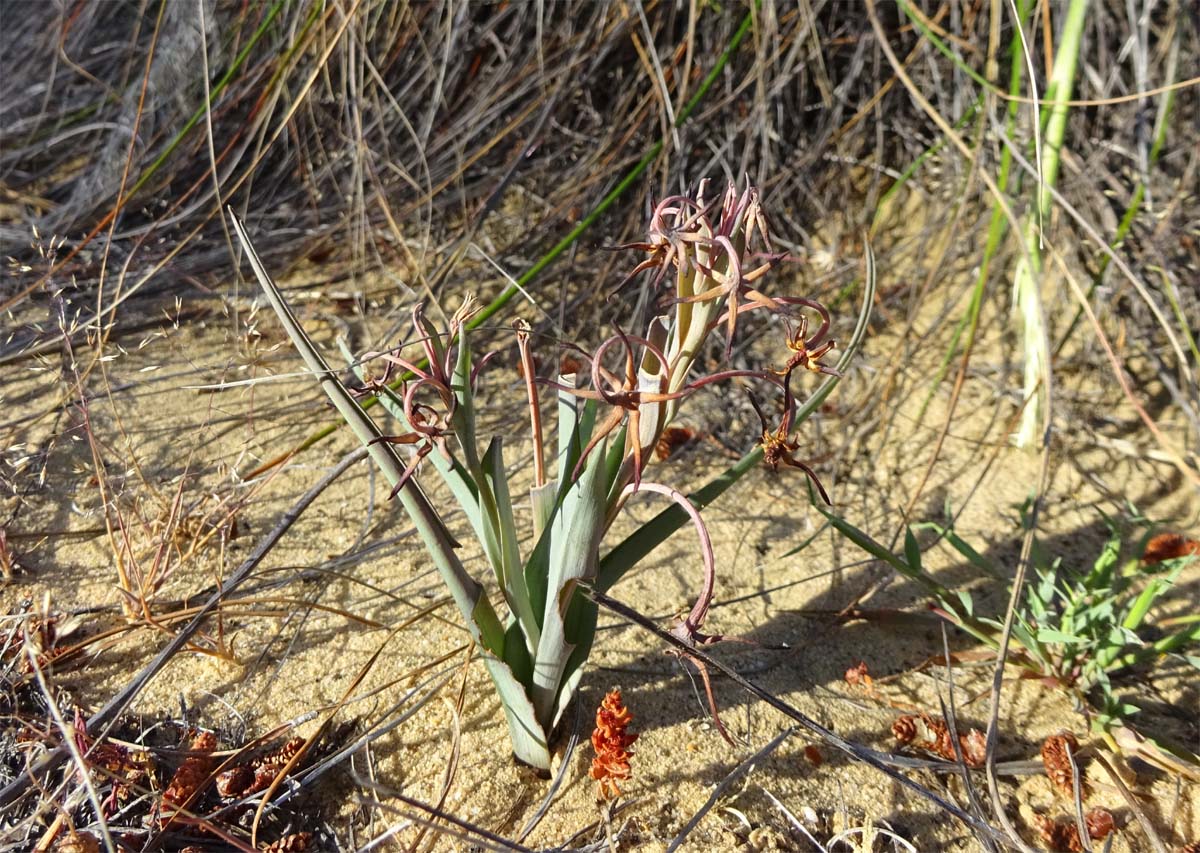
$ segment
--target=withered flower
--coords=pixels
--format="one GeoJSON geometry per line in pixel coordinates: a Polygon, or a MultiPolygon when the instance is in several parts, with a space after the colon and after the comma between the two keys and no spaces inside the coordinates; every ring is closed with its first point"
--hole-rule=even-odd
{"type": "MultiPolygon", "coordinates": [[[[1043,743],[1040,751],[1046,773],[1054,787],[1061,793],[1068,797],[1073,797],[1073,787],[1074,777],[1071,756],[1078,756],[1079,744],[1073,733],[1064,732],[1048,737],[1043,743]]],[[[1082,780],[1080,780],[1081,795],[1086,796],[1088,791],[1082,780]]]]}
{"type": "Polygon", "coordinates": [[[633,754],[628,748],[637,738],[638,734],[629,734],[626,730],[633,717],[623,703],[620,688],[614,688],[605,697],[596,713],[596,726],[590,739],[596,754],[589,775],[599,782],[599,790],[602,797],[613,798],[621,796],[617,781],[631,778],[629,759],[633,754]]]}
{"type": "Polygon", "coordinates": [[[696,431],[689,428],[677,426],[668,426],[662,432],[655,446],[655,456],[660,460],[665,460],[669,458],[680,448],[694,441],[697,437],[696,431]]]}
{"type": "MultiPolygon", "coordinates": [[[[894,737],[902,744],[909,744],[952,762],[959,760],[946,721],[922,714],[918,716],[906,715],[897,718],[892,727],[894,737]]],[[[981,767],[985,763],[986,751],[986,739],[983,733],[977,729],[970,729],[967,733],[958,735],[959,747],[964,763],[970,767],[981,767]]]]}
{"type": "Polygon", "coordinates": [[[1148,565],[1154,564],[1167,560],[1192,555],[1200,555],[1200,541],[1188,539],[1182,535],[1174,533],[1162,533],[1151,538],[1147,544],[1142,559],[1148,565]]]}
{"type": "Polygon", "coordinates": [[[790,433],[794,409],[790,388],[785,385],[785,410],[783,420],[779,427],[773,431],[769,426],[767,417],[755,399],[751,396],[751,403],[761,422],[762,431],[759,446],[762,447],[764,463],[774,471],[778,471],[780,464],[800,469],[811,481],[826,504],[832,506],[829,496],[813,469],[806,463],[796,459],[794,455],[799,449],[799,442],[790,438],[790,433]]]}
{"type": "Polygon", "coordinates": [[[858,687],[869,696],[873,697],[877,694],[873,679],[869,672],[867,664],[863,661],[859,661],[855,666],[847,669],[844,675],[844,679],[847,684],[853,687],[858,687]]]}
{"type": "MultiPolygon", "coordinates": [[[[1087,849],[1081,841],[1079,831],[1075,820],[1071,819],[1055,821],[1043,815],[1036,815],[1035,820],[1040,836],[1049,849],[1063,853],[1080,853],[1087,849]]],[[[1115,823],[1111,813],[1101,808],[1093,808],[1084,815],[1084,823],[1091,840],[1102,840],[1115,830],[1115,823]]]]}

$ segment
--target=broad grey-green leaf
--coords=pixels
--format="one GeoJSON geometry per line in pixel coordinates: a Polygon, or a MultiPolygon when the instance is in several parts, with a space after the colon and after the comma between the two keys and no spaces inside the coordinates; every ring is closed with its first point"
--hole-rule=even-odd
{"type": "MultiPolygon", "coordinates": [[[[346,389],[318,351],[293,314],[259,258],[241,222],[229,209],[233,226],[267,298],[292,342],[311,372],[316,375],[327,395],[389,481],[394,485],[400,481],[405,468],[390,445],[383,441],[378,427],[346,389]]],[[[399,497],[456,604],[466,619],[473,637],[486,649],[499,653],[503,651],[504,635],[502,626],[481,585],[468,574],[454,551],[452,537],[415,480],[410,478],[400,492],[399,497]]]]}
{"type": "Polygon", "coordinates": [[[496,687],[506,719],[514,752],[519,759],[541,770],[549,770],[551,761],[547,732],[539,722],[533,705],[527,695],[524,687],[506,663],[489,655],[484,658],[485,665],[496,687]]]}
{"type": "Polygon", "coordinates": [[[578,479],[568,490],[551,524],[547,591],[541,637],[534,663],[533,701],[541,721],[548,726],[554,715],[563,678],[574,643],[567,635],[564,622],[578,579],[595,577],[599,542],[605,525],[605,448],[602,442],[593,451],[578,479]]]}

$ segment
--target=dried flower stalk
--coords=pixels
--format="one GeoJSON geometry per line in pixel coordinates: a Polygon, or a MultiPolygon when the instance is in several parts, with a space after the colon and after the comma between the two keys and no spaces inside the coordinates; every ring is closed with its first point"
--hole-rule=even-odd
{"type": "Polygon", "coordinates": [[[639,735],[626,733],[633,716],[623,704],[620,688],[614,688],[605,697],[596,713],[596,726],[590,739],[596,754],[589,775],[599,782],[599,790],[602,797],[613,798],[620,796],[618,781],[630,778],[631,774],[629,759],[633,754],[628,748],[639,735]]]}

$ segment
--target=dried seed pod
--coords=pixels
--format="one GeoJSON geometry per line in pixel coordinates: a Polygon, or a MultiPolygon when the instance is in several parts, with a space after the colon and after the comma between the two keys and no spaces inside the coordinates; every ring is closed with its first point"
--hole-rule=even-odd
{"type": "Polygon", "coordinates": [[[304,746],[306,742],[304,738],[296,737],[290,739],[278,748],[255,759],[251,762],[251,766],[256,767],[267,765],[284,765],[294,757],[304,746]]]}
{"type": "Polygon", "coordinates": [[[627,749],[637,738],[638,734],[628,734],[626,730],[633,717],[623,704],[620,688],[615,688],[607,694],[596,714],[596,727],[591,736],[591,741],[596,754],[589,775],[598,781],[601,797],[616,797],[620,795],[618,780],[628,779],[631,774],[629,758],[634,754],[627,749]]]}
{"type": "Polygon", "coordinates": [[[223,798],[239,798],[245,794],[255,781],[255,771],[246,765],[237,765],[218,774],[216,780],[216,788],[219,795],[223,798]]]}
{"type": "Polygon", "coordinates": [[[190,753],[174,774],[168,786],[163,793],[164,813],[169,817],[177,808],[190,801],[199,793],[202,785],[206,782],[215,762],[211,755],[217,745],[216,736],[210,732],[199,732],[193,737],[189,749],[190,753]]]}
{"type": "Polygon", "coordinates": [[[1090,838],[1094,840],[1101,840],[1116,830],[1114,818],[1110,812],[1105,809],[1097,807],[1089,810],[1084,816],[1084,821],[1090,838]]]}
{"type": "MultiPolygon", "coordinates": [[[[922,714],[918,716],[904,714],[893,723],[892,731],[898,742],[905,745],[909,744],[938,756],[948,761],[957,761],[958,757],[948,725],[945,721],[922,714]]],[[[959,750],[966,766],[979,767],[984,764],[986,752],[986,738],[978,729],[970,729],[967,733],[959,735],[959,750]]]]}
{"type": "Polygon", "coordinates": [[[1172,559],[1190,555],[1200,555],[1200,541],[1188,539],[1180,534],[1170,533],[1163,533],[1152,537],[1146,545],[1142,558],[1144,563],[1149,565],[1172,559]]]}
{"type": "Polygon", "coordinates": [[[266,853],[302,853],[311,849],[312,833],[308,832],[298,832],[286,836],[270,844],[263,845],[259,848],[266,853]]]}
{"type": "Polygon", "coordinates": [[[970,767],[982,767],[986,762],[986,736],[980,730],[973,728],[964,735],[960,736],[960,746],[965,764],[970,767]]]}
{"type": "Polygon", "coordinates": [[[892,726],[892,731],[894,736],[898,742],[904,745],[912,743],[916,738],[918,733],[917,722],[917,718],[911,715],[903,715],[895,720],[892,726]]]}
{"type": "Polygon", "coordinates": [[[252,783],[243,794],[248,796],[265,790],[271,786],[284,767],[280,764],[264,764],[253,769],[254,777],[252,783]]]}
{"type": "MultiPolygon", "coordinates": [[[[1041,838],[1051,850],[1061,853],[1082,853],[1087,849],[1081,840],[1077,823],[1073,818],[1056,821],[1042,815],[1036,815],[1035,820],[1041,838]]],[[[1093,808],[1084,815],[1084,823],[1091,840],[1102,840],[1115,830],[1115,824],[1111,813],[1101,808],[1093,808]]]]}
{"type": "Polygon", "coordinates": [[[1035,821],[1038,832],[1043,842],[1049,849],[1058,853],[1081,853],[1084,849],[1080,839],[1078,830],[1074,823],[1058,822],[1042,815],[1035,815],[1035,821]]]}
{"type": "MultiPolygon", "coordinates": [[[[1041,746],[1041,755],[1046,773],[1055,789],[1067,797],[1074,797],[1072,762],[1070,757],[1078,754],[1079,744],[1073,733],[1065,732],[1048,737],[1041,746]]],[[[1081,778],[1080,783],[1081,796],[1086,797],[1088,792],[1086,786],[1081,778]]]]}

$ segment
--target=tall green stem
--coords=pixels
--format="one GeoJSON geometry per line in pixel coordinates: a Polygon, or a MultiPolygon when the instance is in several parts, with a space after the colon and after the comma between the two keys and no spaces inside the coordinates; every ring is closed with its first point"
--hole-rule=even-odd
{"type": "Polygon", "coordinates": [[[1024,359],[1024,397],[1027,401],[1014,443],[1019,447],[1032,447],[1036,445],[1046,409],[1049,405],[1049,381],[1050,362],[1049,343],[1041,294],[1042,266],[1042,229],[1051,212],[1052,194],[1061,162],[1060,154],[1064,141],[1082,34],[1089,0],[1071,0],[1060,36],[1050,80],[1045,95],[1051,104],[1043,138],[1040,182],[1034,211],[1027,217],[1024,236],[1024,251],[1018,260],[1014,274],[1013,299],[1022,322],[1024,359]]]}

